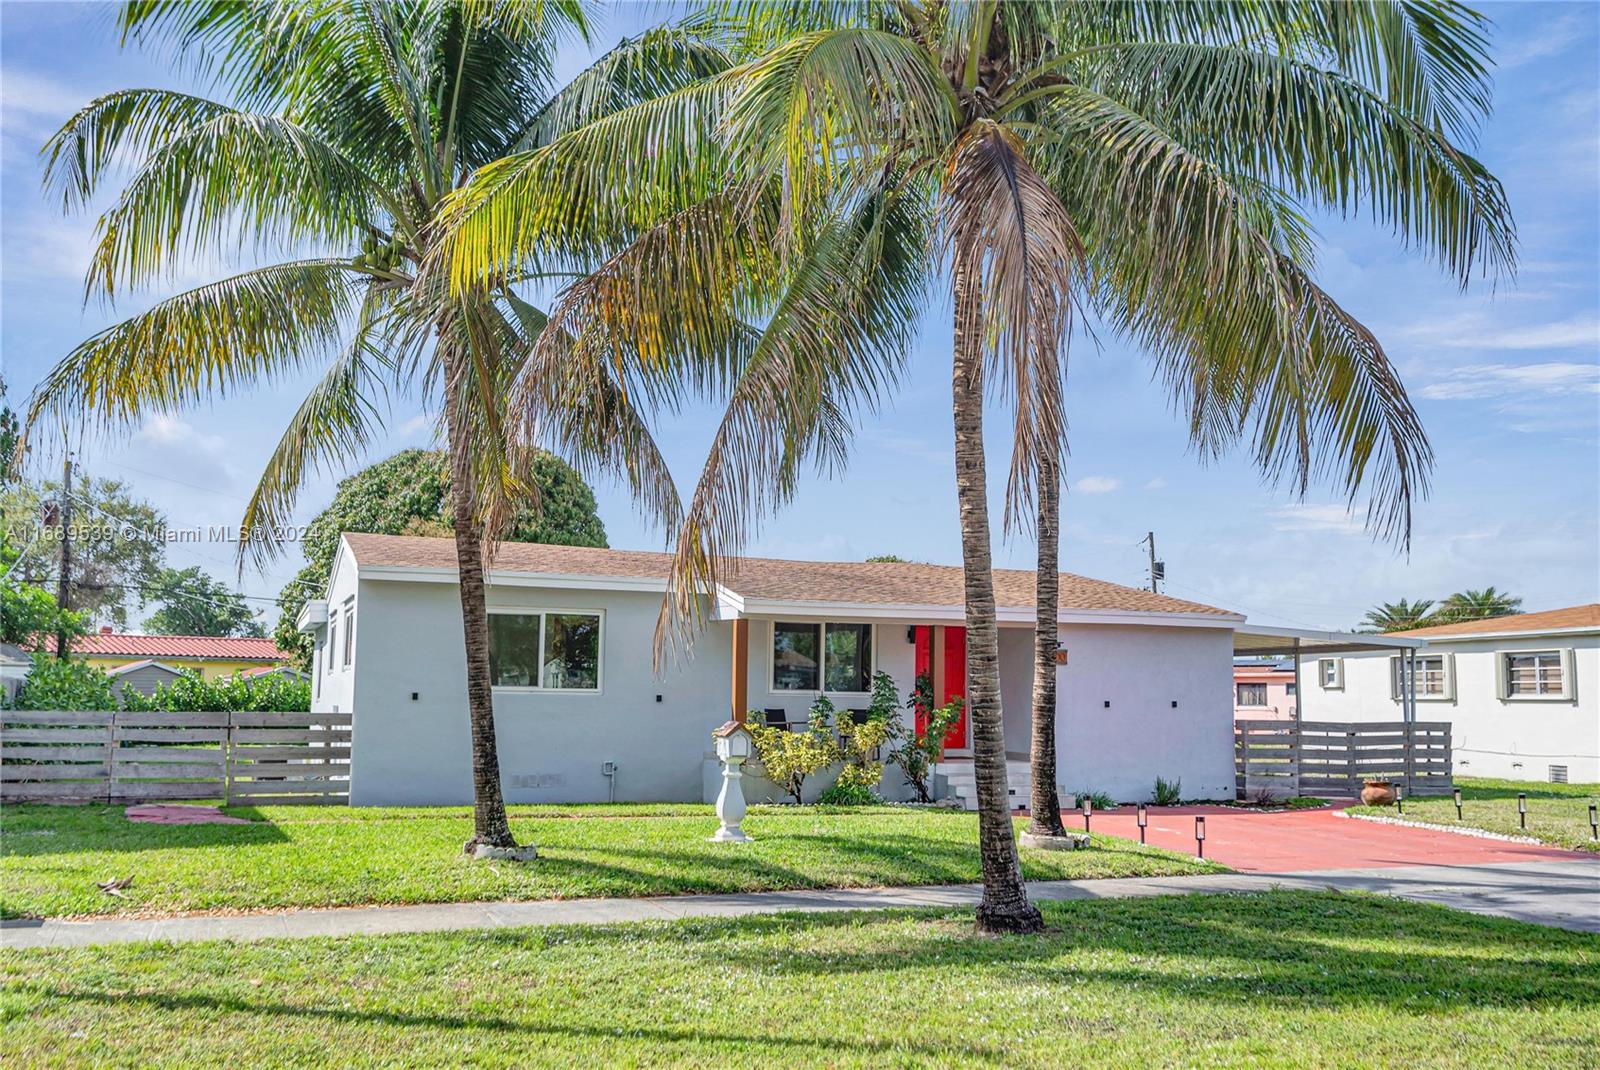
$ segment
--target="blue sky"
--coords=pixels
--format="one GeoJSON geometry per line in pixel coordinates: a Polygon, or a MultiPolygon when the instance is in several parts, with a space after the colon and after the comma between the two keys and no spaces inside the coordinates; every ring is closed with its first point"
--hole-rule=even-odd
{"type": "MultiPolygon", "coordinates": [[[[1323,219],[1320,281],[1381,338],[1412,393],[1438,456],[1431,496],[1418,507],[1411,555],[1372,540],[1329,488],[1315,486],[1303,501],[1262,483],[1244,455],[1201,465],[1140,352],[1113,342],[1074,345],[1068,393],[1072,445],[1062,558],[1066,570],[1135,585],[1145,582],[1144,533],[1154,529],[1173,594],[1247,612],[1256,621],[1326,627],[1349,627],[1376,601],[1431,596],[1492,584],[1523,595],[1529,610],[1600,601],[1600,7],[1576,4],[1490,4],[1497,71],[1494,113],[1478,152],[1507,186],[1521,235],[1521,269],[1514,285],[1464,292],[1384,232],[1359,222],[1323,219]]],[[[107,7],[5,2],[0,5],[0,364],[15,406],[58,358],[85,336],[160,296],[140,293],[112,310],[81,302],[93,217],[64,215],[40,193],[38,148],[72,111],[102,91],[141,85],[190,87],[165,57],[118,49],[107,7]]],[[[936,301],[928,309],[906,381],[884,411],[862,421],[849,471],[808,479],[796,501],[761,530],[751,553],[847,561],[886,551],[926,561],[957,563],[959,544],[950,452],[948,308],[936,301]]],[[[232,524],[308,380],[279,384],[147,424],[129,437],[83,440],[78,454],[93,475],[123,478],[179,526],[232,524]]],[[[683,487],[691,485],[709,437],[709,409],[659,424],[658,437],[683,487]]],[[[664,536],[642,525],[620,486],[596,488],[612,546],[653,550],[664,536]]],[[[431,423],[415,405],[397,404],[376,457],[429,440],[431,423]]],[[[233,577],[230,545],[173,545],[169,560],[233,577]]],[[[244,592],[270,599],[300,562],[293,547],[280,566],[242,577],[244,592]]],[[[994,493],[1003,486],[1005,417],[997,411],[990,421],[994,493]]],[[[648,16],[642,8],[622,9],[594,38],[608,44],[648,16]]],[[[1034,547],[1021,539],[996,544],[996,564],[1029,568],[1034,547]]],[[[326,504],[339,473],[328,473],[306,488],[302,519],[326,504]]],[[[224,265],[196,264],[171,289],[203,282],[224,265]]],[[[562,60],[568,72],[585,64],[589,50],[576,44],[562,60]]]]}

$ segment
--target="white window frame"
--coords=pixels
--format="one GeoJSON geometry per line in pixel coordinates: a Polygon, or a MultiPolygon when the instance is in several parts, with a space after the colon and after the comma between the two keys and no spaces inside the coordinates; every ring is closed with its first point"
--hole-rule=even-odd
{"type": "Polygon", "coordinates": [[[1263,682],[1243,681],[1235,681],[1235,698],[1237,707],[1247,709],[1270,709],[1268,685],[1263,682]],[[1246,687],[1257,687],[1261,688],[1262,702],[1255,704],[1245,704],[1240,697],[1240,689],[1246,687]]]}
{"type": "Polygon", "coordinates": [[[1517,650],[1498,650],[1494,652],[1497,698],[1503,702],[1572,702],[1575,693],[1576,669],[1573,648],[1543,647],[1517,650]],[[1557,655],[1561,672],[1561,688],[1559,692],[1540,694],[1513,694],[1510,685],[1510,658],[1547,654],[1557,655]]]}
{"type": "Polygon", "coordinates": [[[322,671],[323,643],[314,643],[313,652],[312,675],[314,698],[320,698],[322,683],[322,671]]]}
{"type": "Polygon", "coordinates": [[[598,696],[603,693],[605,684],[605,641],[607,633],[606,610],[586,607],[547,608],[496,607],[487,609],[488,615],[539,616],[537,648],[539,667],[539,686],[491,684],[494,692],[576,696],[598,696]],[[544,686],[546,666],[544,656],[546,629],[546,618],[551,615],[577,615],[598,617],[599,633],[597,643],[596,677],[598,685],[594,688],[553,688],[544,686]]]}
{"type": "Polygon", "coordinates": [[[867,626],[872,653],[868,670],[869,689],[860,691],[835,691],[823,689],[776,689],[775,684],[775,637],[777,618],[772,618],[766,629],[766,681],[768,695],[773,698],[826,695],[847,697],[852,699],[871,696],[870,681],[878,672],[879,640],[876,622],[840,620],[832,621],[811,621],[784,619],[783,623],[806,623],[820,625],[818,677],[819,685],[826,682],[826,633],[829,625],[867,626]]]}
{"type": "Polygon", "coordinates": [[[1344,674],[1343,657],[1317,658],[1317,680],[1320,690],[1344,690],[1344,674]],[[1332,680],[1324,671],[1324,666],[1332,666],[1332,680]]]}
{"type": "MultiPolygon", "coordinates": [[[[1416,663],[1437,658],[1441,660],[1441,691],[1437,693],[1428,693],[1418,688],[1413,696],[1417,702],[1454,702],[1456,698],[1456,679],[1454,653],[1413,654],[1416,663]]],[[[1406,655],[1395,655],[1390,657],[1389,670],[1391,701],[1402,702],[1401,683],[1406,655]]]]}
{"type": "Polygon", "coordinates": [[[354,651],[354,611],[353,602],[348,602],[344,607],[343,612],[344,634],[342,647],[340,653],[340,661],[341,669],[348,669],[353,665],[354,651]]]}
{"type": "Polygon", "coordinates": [[[336,662],[335,651],[335,646],[338,634],[338,619],[334,616],[329,623],[324,662],[327,673],[331,675],[334,670],[336,662]]]}

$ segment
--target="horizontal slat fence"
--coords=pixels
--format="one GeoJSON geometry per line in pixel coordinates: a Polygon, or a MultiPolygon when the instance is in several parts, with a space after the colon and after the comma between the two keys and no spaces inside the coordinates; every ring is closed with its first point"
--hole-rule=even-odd
{"type": "Polygon", "coordinates": [[[76,712],[0,710],[0,798],[5,801],[110,802],[221,798],[227,803],[347,803],[352,718],[349,713],[161,712],[76,712]]]}
{"type": "Polygon", "coordinates": [[[1449,722],[1305,722],[1258,720],[1235,721],[1236,785],[1241,797],[1250,798],[1264,791],[1276,795],[1355,796],[1368,779],[1389,780],[1402,787],[1407,795],[1447,794],[1453,789],[1451,737],[1449,722]]]}

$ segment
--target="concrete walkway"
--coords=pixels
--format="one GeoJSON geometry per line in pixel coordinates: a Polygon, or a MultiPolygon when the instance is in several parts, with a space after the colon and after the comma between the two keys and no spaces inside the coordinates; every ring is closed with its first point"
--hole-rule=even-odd
{"type": "MultiPolygon", "coordinates": [[[[907,888],[805,891],[647,898],[503,902],[306,910],[272,914],[139,919],[0,921],[0,944],[8,948],[71,947],[142,941],[252,940],[293,937],[426,932],[564,924],[600,924],[759,914],[920,907],[971,907],[979,901],[978,885],[950,885],[907,888]]],[[[1073,900],[1183,894],[1337,889],[1369,891],[1565,928],[1600,932],[1600,859],[1459,867],[1427,866],[1274,874],[1241,874],[1039,882],[1029,883],[1030,894],[1040,900],[1073,900]]]]}

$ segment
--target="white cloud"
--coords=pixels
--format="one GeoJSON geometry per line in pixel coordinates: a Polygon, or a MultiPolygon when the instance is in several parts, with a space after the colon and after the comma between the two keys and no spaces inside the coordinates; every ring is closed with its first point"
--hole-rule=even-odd
{"type": "Polygon", "coordinates": [[[1397,334],[1413,342],[1436,347],[1483,350],[1505,349],[1518,350],[1575,348],[1594,348],[1600,345],[1600,317],[1590,312],[1563,320],[1539,324],[1503,325],[1484,313],[1475,312],[1432,321],[1416,322],[1401,328],[1397,334]]]}
{"type": "Polygon", "coordinates": [[[1343,534],[1362,534],[1365,529],[1363,519],[1353,514],[1347,507],[1337,504],[1292,504],[1275,508],[1271,512],[1274,530],[1286,532],[1329,532],[1343,534]]]}
{"type": "Polygon", "coordinates": [[[1502,72],[1531,62],[1560,54],[1586,36],[1589,22],[1581,12],[1571,12],[1558,19],[1541,21],[1538,31],[1520,38],[1499,42],[1494,59],[1496,68],[1502,72]]]}
{"type": "Polygon", "coordinates": [[[133,437],[136,442],[157,448],[190,447],[211,451],[219,451],[225,448],[226,442],[221,436],[204,434],[184,420],[166,414],[157,414],[147,418],[133,437]]]}
{"type": "Polygon", "coordinates": [[[1086,494],[1108,493],[1117,490],[1121,485],[1120,479],[1113,477],[1096,475],[1085,477],[1077,481],[1073,486],[1076,491],[1086,494]]]}
{"type": "Polygon", "coordinates": [[[1167,484],[1163,478],[1157,477],[1149,480],[1143,485],[1143,489],[1147,491],[1157,491],[1165,488],[1167,484]]]}
{"type": "Polygon", "coordinates": [[[1509,395],[1542,394],[1600,393],[1600,365],[1564,362],[1549,362],[1525,365],[1485,364],[1466,366],[1452,370],[1448,380],[1431,383],[1422,388],[1421,396],[1433,400],[1464,400],[1505,397],[1509,395]]]}

